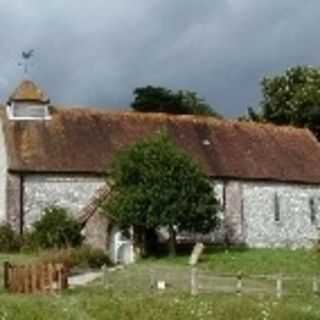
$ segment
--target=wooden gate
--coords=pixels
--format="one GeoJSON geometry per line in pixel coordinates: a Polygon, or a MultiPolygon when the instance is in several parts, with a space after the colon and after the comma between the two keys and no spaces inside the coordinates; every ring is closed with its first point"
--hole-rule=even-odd
{"type": "Polygon", "coordinates": [[[58,292],[68,287],[68,271],[63,264],[56,263],[54,264],[49,263],[33,265],[13,265],[8,262],[4,262],[4,286],[10,293],[43,293],[58,292]]]}

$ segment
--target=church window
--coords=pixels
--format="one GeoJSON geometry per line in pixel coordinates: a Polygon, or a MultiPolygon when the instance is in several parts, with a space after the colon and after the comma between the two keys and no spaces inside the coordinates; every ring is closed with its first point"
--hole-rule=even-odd
{"type": "Polygon", "coordinates": [[[310,198],[309,200],[310,214],[310,219],[312,224],[315,224],[316,222],[317,210],[315,200],[314,198],[310,198]]]}
{"type": "Polygon", "coordinates": [[[225,183],[223,183],[222,192],[222,208],[225,209],[226,207],[226,187],[225,183]]]}
{"type": "Polygon", "coordinates": [[[279,197],[277,193],[275,193],[274,196],[274,218],[275,222],[280,222],[281,217],[280,216],[280,201],[279,197]]]}

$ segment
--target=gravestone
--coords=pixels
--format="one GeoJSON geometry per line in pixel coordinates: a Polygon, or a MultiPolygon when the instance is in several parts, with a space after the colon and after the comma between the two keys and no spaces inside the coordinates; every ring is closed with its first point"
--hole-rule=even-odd
{"type": "Polygon", "coordinates": [[[198,261],[204,249],[204,244],[202,243],[196,243],[194,247],[193,248],[192,253],[189,260],[189,265],[194,266],[198,263],[198,261]]]}

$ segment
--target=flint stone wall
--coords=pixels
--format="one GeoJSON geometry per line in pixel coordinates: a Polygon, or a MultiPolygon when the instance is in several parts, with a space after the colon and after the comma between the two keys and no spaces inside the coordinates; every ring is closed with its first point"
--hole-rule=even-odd
{"type": "Polygon", "coordinates": [[[104,179],[100,177],[81,175],[26,175],[23,180],[23,212],[24,216],[23,220],[24,224],[24,228],[29,228],[34,222],[40,218],[43,209],[49,206],[59,206],[68,209],[75,218],[82,208],[87,205],[97,189],[104,184],[104,179]]]}
{"type": "MultiPolygon", "coordinates": [[[[318,239],[320,227],[320,186],[264,182],[220,181],[215,182],[216,195],[224,209],[224,213],[221,216],[221,228],[208,235],[194,235],[199,241],[203,238],[217,242],[228,242],[232,244],[244,244],[250,247],[312,247],[318,239]],[[279,200],[280,221],[275,221],[275,193],[279,200]],[[312,222],[311,215],[310,199],[313,199],[316,219],[312,222]]],[[[42,209],[52,205],[58,205],[69,209],[72,214],[76,215],[90,200],[96,190],[104,184],[103,178],[90,176],[62,175],[29,175],[23,177],[23,199],[24,227],[30,227],[33,222],[39,219],[42,209]]],[[[88,237],[99,239],[102,229],[107,229],[94,219],[86,230],[88,237]]],[[[99,248],[106,243],[106,234],[105,234],[99,242],[99,248]]],[[[181,233],[182,240],[185,235],[181,233]]]]}
{"type": "Polygon", "coordinates": [[[250,247],[288,247],[292,248],[305,247],[312,247],[318,239],[320,223],[320,187],[318,186],[291,184],[273,183],[242,183],[243,203],[243,237],[246,244],[250,247]],[[280,221],[275,221],[275,194],[277,194],[279,206],[280,221]],[[314,201],[315,216],[316,220],[312,223],[310,201],[311,197],[314,201]]]}
{"type": "Polygon", "coordinates": [[[225,211],[221,215],[221,226],[214,232],[205,236],[205,240],[233,245],[245,245],[249,247],[268,247],[311,248],[319,240],[320,234],[320,186],[315,185],[291,184],[272,182],[246,182],[233,180],[224,182],[220,180],[215,183],[215,187],[216,195],[225,211]],[[275,216],[275,194],[278,198],[280,221],[276,221],[275,216]],[[312,215],[310,203],[311,198],[314,202],[315,221],[312,221],[312,215]]]}

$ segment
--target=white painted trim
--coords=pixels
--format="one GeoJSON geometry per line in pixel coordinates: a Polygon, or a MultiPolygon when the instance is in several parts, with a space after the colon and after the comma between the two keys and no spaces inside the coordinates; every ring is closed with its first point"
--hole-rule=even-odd
{"type": "Polygon", "coordinates": [[[48,105],[43,106],[45,109],[45,116],[43,117],[22,117],[14,116],[13,109],[15,105],[14,106],[14,102],[12,105],[8,105],[6,106],[7,114],[9,120],[17,120],[21,121],[28,120],[37,120],[35,121],[51,120],[52,117],[51,116],[49,112],[49,108],[48,105]]]}

